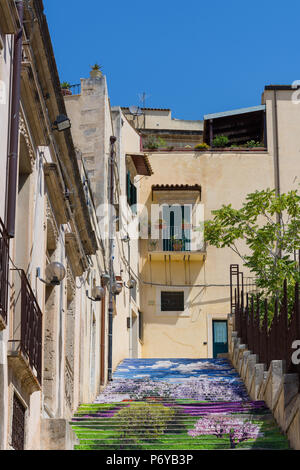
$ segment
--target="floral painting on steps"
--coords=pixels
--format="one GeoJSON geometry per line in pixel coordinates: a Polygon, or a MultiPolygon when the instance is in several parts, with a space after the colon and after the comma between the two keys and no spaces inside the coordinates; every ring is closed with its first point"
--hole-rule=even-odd
{"type": "Polygon", "coordinates": [[[81,442],[77,449],[109,449],[114,450],[129,449],[188,449],[241,449],[245,448],[262,449],[285,449],[289,447],[287,439],[280,431],[264,402],[250,400],[243,383],[228,361],[224,359],[201,360],[193,359],[127,359],[119,366],[114,374],[113,379],[99,396],[94,404],[81,405],[72,422],[72,426],[81,442]]]}

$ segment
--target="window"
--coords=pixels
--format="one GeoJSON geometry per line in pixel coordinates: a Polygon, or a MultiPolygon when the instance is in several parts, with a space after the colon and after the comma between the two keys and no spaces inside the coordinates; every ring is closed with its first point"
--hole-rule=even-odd
{"type": "Polygon", "coordinates": [[[138,320],[139,332],[139,340],[142,341],[143,341],[143,316],[142,312],[139,311],[138,316],[138,318],[139,322],[138,320]]]}
{"type": "Polygon", "coordinates": [[[182,206],[178,205],[171,205],[173,206],[165,205],[163,207],[163,219],[166,225],[166,226],[163,230],[163,251],[191,251],[191,206],[187,204],[182,206]]]}
{"type": "Polygon", "coordinates": [[[129,170],[127,173],[127,199],[128,203],[131,208],[133,213],[135,214],[137,213],[136,209],[137,199],[137,189],[135,185],[131,182],[131,178],[129,170]]]}
{"type": "Polygon", "coordinates": [[[161,292],[161,311],[184,311],[184,292],[161,292]]]}
{"type": "Polygon", "coordinates": [[[13,401],[13,406],[12,429],[12,447],[16,450],[24,450],[25,432],[25,416],[26,410],[25,408],[19,399],[16,394],[14,394],[13,401]]]}

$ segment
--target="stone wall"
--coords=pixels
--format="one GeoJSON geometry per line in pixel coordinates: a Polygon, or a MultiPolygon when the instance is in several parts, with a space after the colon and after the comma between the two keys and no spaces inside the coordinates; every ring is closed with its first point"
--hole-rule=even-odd
{"type": "Polygon", "coordinates": [[[289,439],[291,447],[296,450],[300,450],[300,404],[299,381],[299,374],[286,373],[285,361],[277,360],[272,361],[268,371],[265,363],[261,363],[258,356],[248,349],[247,345],[242,343],[236,332],[231,333],[229,348],[229,357],[234,366],[237,370],[244,381],[249,394],[252,400],[264,400],[272,412],[278,424],[284,433],[286,433],[289,439]]]}

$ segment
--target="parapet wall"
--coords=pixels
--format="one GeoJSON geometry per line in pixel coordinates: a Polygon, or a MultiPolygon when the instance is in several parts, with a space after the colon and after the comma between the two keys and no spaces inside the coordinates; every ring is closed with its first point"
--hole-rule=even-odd
{"type": "Polygon", "coordinates": [[[289,374],[285,373],[285,361],[277,360],[272,361],[268,371],[265,364],[259,362],[259,357],[248,350],[248,346],[242,343],[236,332],[232,331],[229,340],[229,358],[243,380],[250,396],[252,400],[264,400],[272,412],[278,424],[284,433],[287,434],[292,449],[300,450],[300,405],[299,378],[299,374],[289,374]]]}

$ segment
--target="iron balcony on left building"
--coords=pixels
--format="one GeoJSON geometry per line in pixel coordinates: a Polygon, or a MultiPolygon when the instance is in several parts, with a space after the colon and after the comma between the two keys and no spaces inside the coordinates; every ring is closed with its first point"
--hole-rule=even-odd
{"type": "Polygon", "coordinates": [[[12,338],[9,342],[8,351],[8,360],[10,365],[17,373],[25,387],[27,388],[29,393],[41,390],[42,378],[42,314],[36,298],[26,276],[24,270],[15,270],[14,285],[16,294],[13,308],[14,312],[12,330],[12,338]]]}

